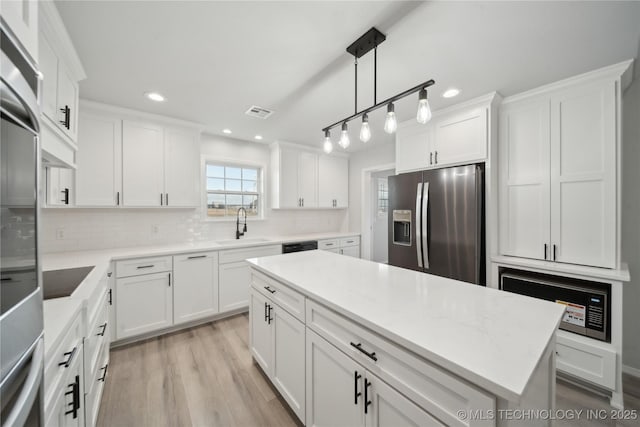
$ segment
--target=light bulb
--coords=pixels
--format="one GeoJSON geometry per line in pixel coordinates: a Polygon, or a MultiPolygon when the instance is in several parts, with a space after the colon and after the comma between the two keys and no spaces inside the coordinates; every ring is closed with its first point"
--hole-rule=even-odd
{"type": "Polygon", "coordinates": [[[350,143],[347,126],[346,122],[342,124],[342,128],[341,135],[339,143],[342,148],[345,149],[349,147],[350,143]]]}
{"type": "Polygon", "coordinates": [[[391,134],[395,132],[397,128],[397,122],[394,110],[394,104],[390,103],[387,108],[387,114],[384,126],[384,131],[389,134],[391,134]]]}
{"type": "Polygon", "coordinates": [[[421,89],[419,95],[419,101],[416,119],[418,123],[425,124],[431,120],[432,115],[430,107],[427,98],[427,94],[426,89],[421,89]]]}
{"type": "Polygon", "coordinates": [[[330,138],[330,135],[328,129],[326,132],[325,130],[325,135],[324,142],[323,146],[324,152],[328,154],[332,152],[333,148],[333,144],[330,138]]]}
{"type": "Polygon", "coordinates": [[[371,138],[371,132],[370,127],[368,122],[368,118],[367,114],[364,114],[361,128],[359,137],[361,141],[365,143],[369,141],[371,138]]]}

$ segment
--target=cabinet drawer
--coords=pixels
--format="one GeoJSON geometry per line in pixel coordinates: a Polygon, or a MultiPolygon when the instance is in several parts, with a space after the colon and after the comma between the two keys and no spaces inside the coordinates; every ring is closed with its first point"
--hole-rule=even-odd
{"type": "Polygon", "coordinates": [[[155,257],[134,259],[130,260],[118,261],[116,265],[117,278],[132,276],[154,273],[170,271],[172,270],[172,256],[167,256],[165,257],[155,257]]]}
{"type": "Polygon", "coordinates": [[[359,246],[360,244],[360,237],[358,236],[354,236],[356,237],[352,237],[344,238],[340,239],[340,247],[359,246]]]}
{"type": "Polygon", "coordinates": [[[479,425],[485,421],[461,420],[457,415],[458,411],[482,410],[484,411],[495,410],[495,398],[463,380],[391,343],[357,325],[340,315],[312,301],[307,301],[306,308],[307,327],[311,328],[338,348],[415,402],[421,407],[448,425],[465,426],[479,425]],[[364,352],[371,354],[374,358],[367,356],[364,352]],[[359,345],[362,351],[357,349],[355,345],[359,345]]]}
{"type": "Polygon", "coordinates": [[[318,243],[318,249],[322,249],[326,250],[330,249],[334,249],[338,248],[340,244],[338,239],[328,239],[326,240],[319,240],[318,243]]]}
{"type": "Polygon", "coordinates": [[[305,321],[305,297],[296,291],[259,272],[252,270],[252,276],[251,281],[253,287],[296,318],[303,322],[305,321]]]}
{"type": "Polygon", "coordinates": [[[102,309],[92,325],[89,326],[84,342],[84,367],[85,389],[89,391],[88,379],[92,377],[97,369],[101,350],[104,346],[108,348],[111,324],[109,324],[106,294],[102,302],[102,309]]]}
{"type": "Polygon", "coordinates": [[[595,345],[589,345],[580,341],[564,336],[559,333],[557,337],[556,348],[556,366],[558,371],[566,373],[607,388],[611,390],[615,390],[616,366],[616,352],[607,348],[595,345]]]}
{"type": "Polygon", "coordinates": [[[241,261],[251,258],[261,257],[281,254],[282,249],[280,245],[270,245],[268,246],[264,246],[244,248],[226,250],[220,251],[219,260],[220,264],[241,261]]]}
{"type": "Polygon", "coordinates": [[[65,386],[62,381],[75,363],[76,359],[83,357],[82,336],[82,328],[81,315],[79,312],[61,342],[55,350],[51,352],[49,359],[45,361],[44,383],[45,389],[45,408],[51,404],[50,400],[55,397],[56,391],[61,387],[65,386]]]}
{"type": "Polygon", "coordinates": [[[107,374],[108,374],[109,352],[109,348],[105,346],[100,353],[98,367],[91,377],[87,377],[85,384],[85,419],[87,427],[97,425],[97,417],[99,412],[101,399],[107,374]]]}

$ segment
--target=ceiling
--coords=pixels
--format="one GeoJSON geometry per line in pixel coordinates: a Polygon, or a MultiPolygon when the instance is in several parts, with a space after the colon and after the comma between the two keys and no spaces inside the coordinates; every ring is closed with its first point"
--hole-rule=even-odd
{"type": "MultiPolygon", "coordinates": [[[[232,137],[249,140],[259,133],[267,143],[278,140],[322,147],[321,128],[354,113],[354,80],[353,59],[344,49],[373,25],[388,36],[378,50],[378,100],[384,99],[431,78],[437,82],[429,91],[430,105],[435,110],[496,90],[504,97],[554,81],[638,56],[640,43],[640,2],[498,2],[306,1],[286,2],[264,1],[61,1],[55,1],[88,76],[79,87],[84,98],[201,123],[209,134],[222,134],[223,127],[233,130],[232,137]],[[252,104],[277,111],[265,121],[243,114],[252,104]],[[143,97],[147,91],[159,91],[168,101],[156,104],[143,97]],[[440,94],[452,85],[462,90],[460,96],[444,100],[440,94]]],[[[355,121],[350,130],[352,142],[349,152],[393,140],[382,131],[384,110],[369,115],[373,136],[366,146],[357,139],[359,124],[355,121]]],[[[372,54],[359,59],[359,109],[373,104],[372,54]]],[[[416,116],[417,94],[396,103],[396,112],[400,121],[416,116]]]]}

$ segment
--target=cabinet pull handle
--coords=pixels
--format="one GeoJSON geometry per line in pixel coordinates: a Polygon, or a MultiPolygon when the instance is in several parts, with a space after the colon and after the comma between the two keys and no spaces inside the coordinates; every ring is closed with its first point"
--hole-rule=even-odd
{"type": "Polygon", "coordinates": [[[163,206],[163,193],[160,193],[160,198],[161,206],[163,206]]]}
{"type": "Polygon", "coordinates": [[[430,160],[429,164],[432,165],[433,163],[433,152],[430,152],[430,160]]]}
{"type": "Polygon", "coordinates": [[[168,273],[168,286],[171,287],[171,273],[168,273]]]}
{"type": "Polygon", "coordinates": [[[553,246],[553,260],[556,261],[557,259],[557,247],[555,243],[553,246]]]}
{"type": "Polygon", "coordinates": [[[106,330],[107,324],[107,322],[99,326],[102,328],[101,332],[98,333],[97,336],[104,336],[106,330]]]}
{"type": "Polygon", "coordinates": [[[107,278],[108,276],[109,278],[112,276],[112,272],[108,272],[107,274],[107,278]]]}
{"type": "Polygon", "coordinates": [[[438,153],[439,152],[435,151],[435,163],[437,166],[438,162],[438,153]]]}
{"type": "Polygon", "coordinates": [[[266,301],[264,305],[265,307],[265,312],[264,317],[265,317],[264,319],[265,323],[268,319],[267,305],[266,301]]]}
{"type": "Polygon", "coordinates": [[[76,375],[74,383],[68,385],[68,387],[72,387],[71,391],[65,393],[65,395],[72,395],[72,402],[68,405],[72,407],[72,409],[65,412],[65,416],[66,415],[72,414],[74,419],[76,419],[78,415],[78,411],[80,408],[80,388],[79,375],[76,375]]]}
{"type": "Polygon", "coordinates": [[[547,260],[547,254],[548,246],[545,242],[544,247],[544,259],[547,260]]]}
{"type": "Polygon", "coordinates": [[[154,267],[154,265],[141,265],[143,266],[138,266],[135,268],[139,269],[143,269],[150,268],[154,267]]]}
{"type": "Polygon", "coordinates": [[[167,206],[169,205],[168,198],[168,193],[165,193],[165,205],[167,206]]]}
{"type": "Polygon", "coordinates": [[[273,305],[272,307],[269,303],[268,308],[268,324],[271,324],[271,321],[274,319],[271,317],[271,313],[273,309],[273,305]]]}
{"type": "Polygon", "coordinates": [[[59,361],[58,366],[63,366],[67,369],[70,365],[76,352],[77,348],[78,347],[74,347],[71,352],[66,352],[65,351],[64,356],[68,356],[67,360],[62,362],[60,362],[59,361]]]}
{"type": "Polygon", "coordinates": [[[61,112],[64,113],[64,120],[59,121],[65,128],[70,129],[70,108],[66,104],[65,107],[60,109],[61,112]]]}
{"type": "Polygon", "coordinates": [[[356,344],[352,342],[350,342],[350,345],[357,349],[359,351],[367,356],[373,360],[376,361],[378,360],[375,352],[368,352],[362,348],[362,344],[360,343],[356,344]]]}
{"type": "Polygon", "coordinates": [[[277,291],[275,290],[270,288],[270,286],[264,286],[264,290],[265,289],[271,293],[272,294],[273,294],[277,291]]]}
{"type": "Polygon", "coordinates": [[[324,245],[328,246],[332,246],[335,244],[331,243],[327,243],[324,245]]]}
{"type": "Polygon", "coordinates": [[[358,380],[362,377],[360,376],[362,375],[358,374],[358,371],[354,371],[354,405],[358,405],[358,398],[362,393],[358,391],[358,380]]]}
{"type": "Polygon", "coordinates": [[[104,370],[104,372],[101,378],[98,379],[98,381],[105,382],[106,377],[108,369],[108,363],[100,370],[104,370]]]}
{"type": "Polygon", "coordinates": [[[188,259],[190,260],[192,259],[196,259],[205,258],[208,256],[206,255],[200,255],[196,256],[188,256],[187,260],[188,259]]]}
{"type": "Polygon", "coordinates": [[[120,192],[117,192],[116,195],[116,206],[119,206],[120,204],[120,192]]]}
{"type": "Polygon", "coordinates": [[[368,412],[368,406],[373,403],[371,402],[373,401],[368,400],[368,388],[372,383],[366,378],[365,377],[364,392],[364,403],[365,401],[364,408],[364,413],[367,414],[368,412]]]}
{"type": "Polygon", "coordinates": [[[65,188],[61,193],[64,194],[64,199],[63,197],[62,202],[64,202],[65,205],[68,205],[69,203],[69,188],[65,188]]]}
{"type": "Polygon", "coordinates": [[[112,298],[112,290],[110,287],[108,294],[108,303],[109,305],[113,305],[112,298]]]}

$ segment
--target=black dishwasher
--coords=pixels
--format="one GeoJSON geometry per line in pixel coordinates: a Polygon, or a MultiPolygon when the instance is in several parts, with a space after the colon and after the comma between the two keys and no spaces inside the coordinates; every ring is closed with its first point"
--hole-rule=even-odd
{"type": "Polygon", "coordinates": [[[318,249],[318,241],[301,241],[303,242],[286,243],[282,245],[282,252],[283,254],[302,251],[313,250],[318,249]]]}

